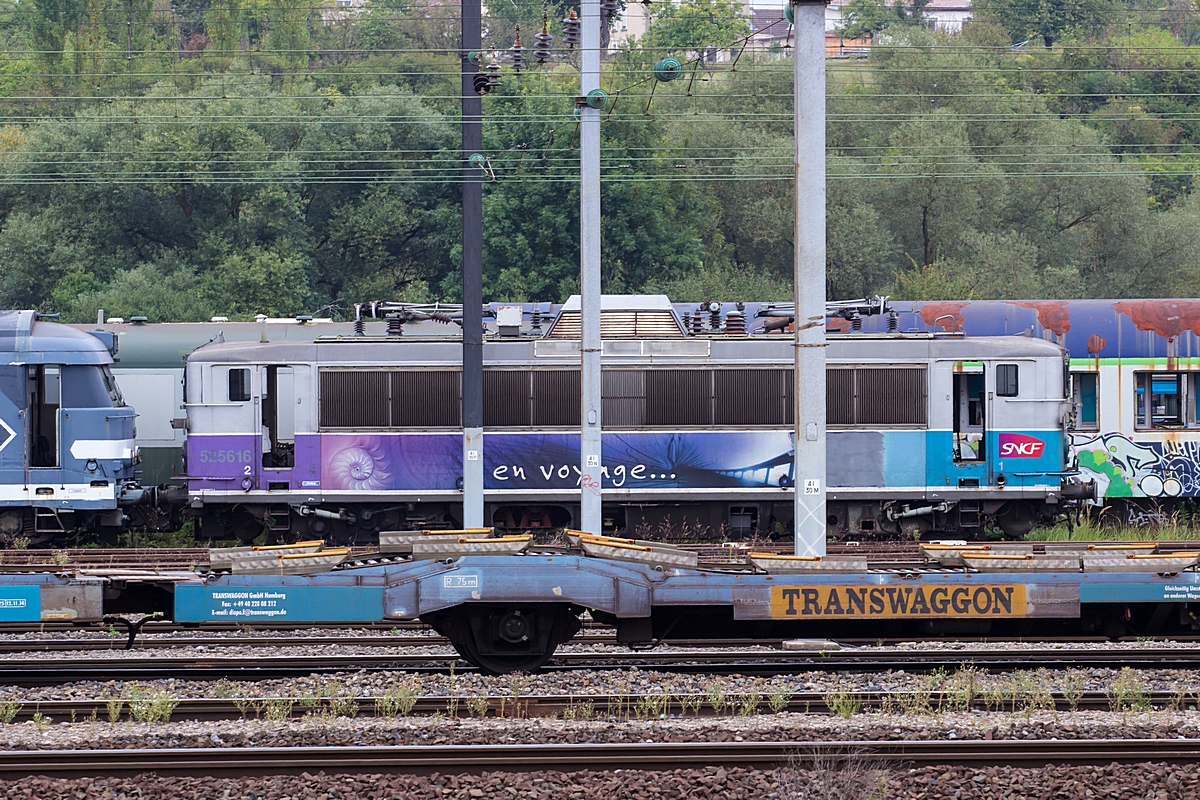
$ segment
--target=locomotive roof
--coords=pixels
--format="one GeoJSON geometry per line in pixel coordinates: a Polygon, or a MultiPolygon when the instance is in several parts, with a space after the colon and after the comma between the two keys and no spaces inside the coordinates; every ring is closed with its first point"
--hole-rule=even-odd
{"type": "Polygon", "coordinates": [[[37,312],[30,310],[0,310],[0,359],[9,364],[35,364],[100,365],[113,363],[113,359],[107,347],[101,340],[87,332],[66,325],[38,319],[37,312]]]}
{"type": "MultiPolygon", "coordinates": [[[[232,342],[206,345],[189,356],[189,362],[244,363],[394,364],[399,362],[452,364],[461,362],[461,341],[442,337],[420,338],[405,337],[394,339],[365,338],[328,342],[232,342]]],[[[957,335],[907,334],[851,334],[829,338],[827,354],[830,361],[884,360],[888,361],[945,359],[970,360],[1049,357],[1061,358],[1066,351],[1054,343],[1026,336],[964,337],[957,335]]],[[[605,362],[609,364],[729,362],[733,363],[784,362],[792,360],[792,337],[786,334],[736,338],[697,338],[660,340],[605,340],[605,362]]],[[[578,362],[578,340],[494,339],[484,342],[485,361],[492,363],[540,363],[548,365],[578,362]]]]}

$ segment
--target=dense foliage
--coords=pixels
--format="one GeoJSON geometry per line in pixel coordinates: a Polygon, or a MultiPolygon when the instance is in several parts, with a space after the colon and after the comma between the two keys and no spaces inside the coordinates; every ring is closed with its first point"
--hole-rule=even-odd
{"type": "MultiPolygon", "coordinates": [[[[79,320],[94,319],[95,308],[159,320],[308,313],[345,315],[353,302],[373,299],[456,300],[460,283],[457,9],[375,0],[358,9],[252,0],[11,0],[0,16],[0,307],[36,307],[79,320]]],[[[986,0],[979,21],[957,37],[931,33],[920,24],[920,6],[860,4],[860,21],[878,35],[870,57],[829,63],[828,292],[834,298],[881,292],[928,298],[1195,295],[1200,288],[1200,209],[1194,191],[1200,49],[1191,47],[1191,17],[1125,26],[1111,3],[1082,23],[1049,28],[1017,3],[986,0]]],[[[784,51],[738,50],[747,25],[728,0],[689,0],[663,11],[660,28],[607,59],[603,85],[617,101],[604,115],[603,263],[606,292],[663,291],[680,300],[785,298],[790,292],[792,221],[791,65],[784,51]],[[653,85],[652,63],[672,52],[688,63],[682,80],[653,85]]],[[[485,296],[490,300],[562,300],[578,284],[577,52],[559,46],[566,3],[546,6],[557,56],[518,76],[505,63],[500,90],[485,99],[485,296]]],[[[520,0],[490,19],[486,40],[502,54],[519,24],[528,54],[544,7],[520,0]]]]}

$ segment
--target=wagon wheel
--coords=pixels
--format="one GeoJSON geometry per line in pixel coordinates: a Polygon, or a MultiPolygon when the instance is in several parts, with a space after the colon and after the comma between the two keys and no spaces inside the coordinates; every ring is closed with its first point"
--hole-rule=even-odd
{"type": "Polygon", "coordinates": [[[448,638],[461,656],[487,674],[503,674],[520,671],[531,672],[543,667],[553,656],[558,645],[570,639],[580,627],[579,609],[565,605],[500,606],[469,604],[439,612],[427,619],[433,627],[448,638]]]}

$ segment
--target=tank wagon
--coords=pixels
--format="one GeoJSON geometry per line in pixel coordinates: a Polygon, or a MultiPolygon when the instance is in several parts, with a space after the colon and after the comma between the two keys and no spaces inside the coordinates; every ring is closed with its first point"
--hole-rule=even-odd
{"type": "MultiPolygon", "coordinates": [[[[318,337],[314,342],[227,342],[204,345],[188,356],[185,382],[187,483],[190,512],[200,516],[203,533],[217,537],[315,537],[343,543],[374,540],[380,530],[461,528],[461,344],[447,336],[363,336],[318,337]]],[[[973,537],[992,521],[1014,538],[1089,491],[1072,473],[1063,419],[1068,408],[1062,347],[1030,337],[966,338],[957,333],[849,333],[830,340],[827,402],[829,426],[828,525],[840,537],[912,537],[935,531],[973,537]]],[[[790,337],[720,331],[700,336],[664,297],[607,297],[602,315],[605,528],[654,539],[672,529],[693,538],[782,533],[791,528],[792,386],[790,337]]],[[[499,530],[578,527],[580,386],[578,298],[573,298],[538,336],[522,328],[520,308],[498,314],[497,333],[484,344],[485,516],[499,530]]]]}
{"type": "Polygon", "coordinates": [[[0,540],[8,547],[23,540],[25,545],[41,543],[73,531],[90,530],[111,538],[126,525],[135,508],[149,508],[155,500],[154,492],[140,488],[133,473],[139,457],[135,443],[135,411],[125,403],[110,370],[116,339],[107,331],[84,332],[48,320],[33,311],[0,311],[0,540]]]}

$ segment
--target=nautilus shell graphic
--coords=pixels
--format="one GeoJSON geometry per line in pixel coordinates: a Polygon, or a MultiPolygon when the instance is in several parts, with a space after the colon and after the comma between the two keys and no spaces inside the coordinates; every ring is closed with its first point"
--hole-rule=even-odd
{"type": "Polygon", "coordinates": [[[383,449],[379,443],[368,439],[359,439],[333,455],[328,464],[329,473],[334,488],[343,488],[360,491],[385,490],[390,488],[391,476],[386,467],[386,457],[383,449]]]}

